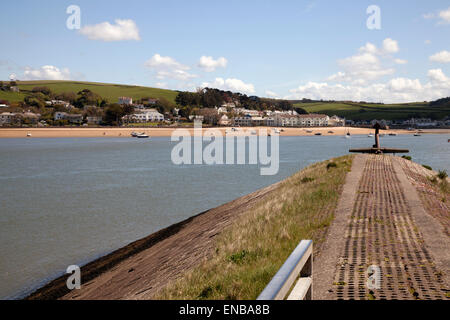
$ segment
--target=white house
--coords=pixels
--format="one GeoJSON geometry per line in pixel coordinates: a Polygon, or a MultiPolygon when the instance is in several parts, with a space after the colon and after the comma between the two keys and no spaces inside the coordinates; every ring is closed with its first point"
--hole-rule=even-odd
{"type": "Polygon", "coordinates": [[[133,99],[130,97],[119,97],[118,100],[118,104],[123,105],[132,105],[133,103],[133,99]]]}
{"type": "Polygon", "coordinates": [[[317,127],[328,126],[330,118],[326,115],[320,114],[307,114],[297,115],[281,114],[277,114],[274,118],[274,123],[276,126],[295,127],[317,127]]]}
{"type": "Polygon", "coordinates": [[[13,120],[16,115],[15,113],[5,112],[4,112],[0,114],[0,125],[8,124],[12,123],[13,120]]]}
{"type": "Polygon", "coordinates": [[[145,111],[141,113],[137,113],[126,116],[123,117],[124,120],[127,120],[131,122],[159,122],[164,121],[164,115],[153,109],[151,109],[145,111]]]}
{"type": "Polygon", "coordinates": [[[67,114],[66,112],[55,112],[54,115],[54,119],[55,121],[60,120],[64,120],[67,114]]]}

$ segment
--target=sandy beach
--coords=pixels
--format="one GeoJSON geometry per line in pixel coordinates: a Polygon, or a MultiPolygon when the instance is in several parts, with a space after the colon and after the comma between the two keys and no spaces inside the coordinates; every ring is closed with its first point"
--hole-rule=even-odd
{"type": "MultiPolygon", "coordinates": [[[[170,137],[176,128],[0,128],[0,138],[26,138],[29,133],[31,138],[87,137],[130,137],[132,132],[143,132],[152,137],[170,137]]],[[[337,135],[344,135],[349,131],[351,135],[367,135],[375,131],[369,128],[327,127],[320,127],[316,128],[277,128],[283,131],[279,134],[282,136],[312,136],[320,132],[323,136],[337,135]]],[[[260,127],[251,127],[247,128],[238,128],[238,132],[233,132],[233,134],[243,134],[246,130],[248,134],[254,129],[258,134],[260,129],[274,130],[274,128],[260,127]]],[[[446,134],[450,133],[450,129],[426,129],[420,133],[427,134],[446,134]]],[[[416,131],[410,131],[402,129],[396,129],[394,130],[384,130],[382,133],[412,134],[416,131]]],[[[232,132],[230,127],[223,127],[219,128],[213,128],[219,130],[224,134],[232,132]]],[[[188,130],[193,136],[193,128],[182,128],[188,130]]],[[[202,133],[207,134],[208,128],[204,128],[202,133]]]]}

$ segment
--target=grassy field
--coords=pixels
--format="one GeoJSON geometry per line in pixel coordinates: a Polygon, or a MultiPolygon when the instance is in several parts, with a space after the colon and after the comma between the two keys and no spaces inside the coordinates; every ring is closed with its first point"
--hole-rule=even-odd
{"type": "Polygon", "coordinates": [[[269,198],[244,214],[229,228],[219,235],[214,253],[211,258],[205,261],[198,267],[187,273],[178,280],[170,284],[155,299],[255,299],[268,283],[294,249],[302,239],[313,239],[316,253],[324,239],[327,228],[334,218],[333,214],[347,173],[351,169],[352,156],[345,156],[329,161],[318,163],[308,167],[282,182],[269,198]],[[337,167],[329,166],[330,162],[336,163],[337,167]]]}
{"type": "Polygon", "coordinates": [[[322,113],[330,116],[335,115],[349,119],[356,120],[363,120],[382,119],[389,120],[415,118],[425,117],[428,118],[442,119],[446,116],[450,115],[450,107],[431,107],[426,103],[392,104],[369,104],[347,103],[337,102],[333,103],[319,102],[314,103],[297,103],[293,105],[302,108],[311,113],[322,113]]]}
{"type": "Polygon", "coordinates": [[[133,99],[137,99],[146,97],[157,98],[164,98],[172,102],[174,102],[177,93],[176,91],[161,89],[146,87],[99,83],[71,81],[21,81],[17,83],[21,92],[17,93],[0,91],[0,98],[12,102],[22,101],[25,95],[29,93],[35,86],[45,86],[50,88],[55,93],[69,92],[71,91],[76,93],[84,89],[88,89],[98,94],[110,102],[118,102],[118,97],[123,96],[132,97],[133,99]]]}

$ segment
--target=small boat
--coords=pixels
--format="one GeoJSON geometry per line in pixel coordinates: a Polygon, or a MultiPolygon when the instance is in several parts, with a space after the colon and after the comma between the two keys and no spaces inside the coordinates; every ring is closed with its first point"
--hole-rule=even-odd
{"type": "Polygon", "coordinates": [[[146,133],[143,133],[139,134],[135,137],[140,138],[149,138],[149,135],[145,134],[146,133]]]}
{"type": "Polygon", "coordinates": [[[311,133],[314,132],[310,130],[306,130],[307,133],[311,133]]]}
{"type": "Polygon", "coordinates": [[[421,134],[417,132],[418,133],[414,133],[414,136],[421,136],[421,134]]]}
{"type": "Polygon", "coordinates": [[[389,133],[389,136],[397,136],[397,133],[389,133]]]}
{"type": "Polygon", "coordinates": [[[131,136],[133,137],[137,137],[138,133],[134,132],[131,132],[131,136]]]}
{"type": "Polygon", "coordinates": [[[346,134],[346,136],[350,137],[351,135],[349,130],[346,134]]]}
{"type": "Polygon", "coordinates": [[[27,137],[31,137],[32,136],[31,133],[27,133],[27,137]]]}
{"type": "Polygon", "coordinates": [[[323,134],[319,132],[314,134],[317,136],[321,136],[323,134]]]}
{"type": "Polygon", "coordinates": [[[375,136],[373,134],[369,134],[368,136],[369,138],[373,138],[375,136]]]}
{"type": "Polygon", "coordinates": [[[252,135],[256,135],[257,134],[256,130],[252,130],[251,133],[252,135]]]}
{"type": "Polygon", "coordinates": [[[276,134],[280,134],[280,130],[279,129],[275,129],[274,131],[276,134]]]}
{"type": "Polygon", "coordinates": [[[333,131],[328,131],[329,134],[333,134],[335,132],[333,131]]]}

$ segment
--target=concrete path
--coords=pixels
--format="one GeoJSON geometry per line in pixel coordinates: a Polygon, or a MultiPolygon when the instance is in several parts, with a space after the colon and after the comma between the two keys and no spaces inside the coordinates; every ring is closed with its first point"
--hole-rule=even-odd
{"type": "Polygon", "coordinates": [[[449,284],[448,279],[450,264],[449,252],[450,246],[449,238],[444,234],[443,229],[435,219],[426,212],[415,189],[407,178],[396,157],[377,155],[357,155],[354,160],[352,170],[348,175],[335,215],[335,220],[330,228],[328,237],[321,254],[314,260],[314,299],[449,299],[449,284]],[[374,281],[367,283],[369,277],[374,281]],[[371,272],[367,269],[373,265],[371,272]]]}

